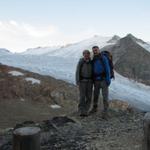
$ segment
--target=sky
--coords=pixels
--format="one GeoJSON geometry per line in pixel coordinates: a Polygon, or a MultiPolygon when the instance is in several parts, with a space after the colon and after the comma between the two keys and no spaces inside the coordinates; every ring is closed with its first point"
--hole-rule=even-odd
{"type": "Polygon", "coordinates": [[[118,35],[122,37],[131,32],[133,35],[146,41],[150,41],[150,0],[127,0],[123,1],[119,0],[0,0],[0,48],[4,48],[8,49],[13,52],[20,52],[24,51],[29,48],[32,48],[40,46],[47,46],[64,45],[68,43],[72,43],[86,39],[91,37],[95,35],[105,36],[109,36],[118,35]]]}

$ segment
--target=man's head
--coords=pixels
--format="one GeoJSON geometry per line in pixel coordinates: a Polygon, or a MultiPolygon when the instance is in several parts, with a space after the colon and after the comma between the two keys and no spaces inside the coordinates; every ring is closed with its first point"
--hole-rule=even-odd
{"type": "Polygon", "coordinates": [[[98,55],[100,52],[100,50],[98,46],[93,46],[92,49],[94,55],[98,55]]]}
{"type": "Polygon", "coordinates": [[[89,60],[90,58],[90,51],[88,50],[84,50],[83,52],[83,56],[85,60],[89,60]]]}

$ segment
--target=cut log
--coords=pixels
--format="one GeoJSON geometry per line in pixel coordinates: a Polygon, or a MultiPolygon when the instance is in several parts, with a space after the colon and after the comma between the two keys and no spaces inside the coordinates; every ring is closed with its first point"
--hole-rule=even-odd
{"type": "Polygon", "coordinates": [[[22,127],[24,128],[19,128],[15,130],[14,129],[13,136],[13,150],[40,150],[40,128],[36,127],[22,127]]]}
{"type": "Polygon", "coordinates": [[[144,117],[144,121],[143,126],[144,124],[143,128],[144,126],[144,137],[143,146],[143,150],[150,150],[150,112],[146,113],[146,115],[144,117]]]}

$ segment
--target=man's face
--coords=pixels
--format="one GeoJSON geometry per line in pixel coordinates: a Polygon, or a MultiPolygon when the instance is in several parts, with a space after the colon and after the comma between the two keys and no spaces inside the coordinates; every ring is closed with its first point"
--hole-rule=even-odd
{"type": "Polygon", "coordinates": [[[93,48],[92,51],[93,49],[93,53],[94,55],[98,55],[100,52],[99,48],[93,48]]]}
{"type": "Polygon", "coordinates": [[[89,60],[90,58],[90,53],[87,53],[87,52],[83,54],[85,60],[89,60]]]}

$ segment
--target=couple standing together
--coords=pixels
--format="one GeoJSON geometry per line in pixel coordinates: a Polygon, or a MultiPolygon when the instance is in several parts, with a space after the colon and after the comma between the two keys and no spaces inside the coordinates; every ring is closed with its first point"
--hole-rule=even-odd
{"type": "Polygon", "coordinates": [[[104,105],[103,113],[106,117],[108,109],[108,102],[109,86],[111,82],[111,78],[114,77],[114,72],[112,75],[111,67],[113,67],[113,64],[110,63],[109,59],[104,52],[100,52],[100,50],[98,46],[94,46],[92,47],[93,55],[93,59],[91,59],[90,52],[89,50],[84,50],[83,53],[83,58],[80,59],[77,66],[76,73],[76,84],[77,84],[79,88],[80,98],[79,102],[78,109],[80,116],[84,117],[88,116],[88,114],[96,113],[98,109],[98,101],[100,93],[100,90],[102,90],[103,103],[104,105]],[[92,96],[93,94],[93,106],[91,110],[90,111],[91,106],[92,96]],[[93,90],[93,85],[94,87],[94,93],[93,90]]]}

